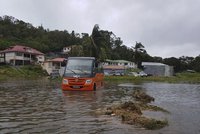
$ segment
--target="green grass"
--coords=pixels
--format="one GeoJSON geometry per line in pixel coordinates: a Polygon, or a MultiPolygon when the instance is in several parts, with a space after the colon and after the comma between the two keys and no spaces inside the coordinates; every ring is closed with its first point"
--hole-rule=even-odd
{"type": "Polygon", "coordinates": [[[181,73],[177,73],[176,76],[168,77],[155,77],[157,76],[142,77],[126,76],[105,76],[105,81],[126,81],[143,82],[148,81],[161,82],[178,83],[200,83],[200,73],[192,73],[185,72],[181,73]]]}
{"type": "Polygon", "coordinates": [[[0,66],[0,80],[4,80],[14,78],[23,78],[21,77],[30,78],[35,78],[45,76],[47,75],[45,71],[43,71],[41,67],[36,65],[28,65],[26,66],[15,67],[13,66],[0,66]]]}

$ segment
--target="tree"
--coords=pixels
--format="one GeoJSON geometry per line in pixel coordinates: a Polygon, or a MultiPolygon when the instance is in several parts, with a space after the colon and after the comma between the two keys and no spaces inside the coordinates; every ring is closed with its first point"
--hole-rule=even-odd
{"type": "Polygon", "coordinates": [[[181,64],[180,60],[174,57],[169,57],[171,58],[165,58],[164,60],[164,64],[166,64],[174,67],[174,71],[176,72],[180,72],[181,70],[181,64]]]}
{"type": "Polygon", "coordinates": [[[111,38],[110,40],[112,32],[101,30],[100,29],[98,24],[95,24],[94,29],[93,27],[92,33],[90,37],[92,46],[92,56],[96,57],[97,59],[102,61],[105,60],[108,56],[109,51],[111,47],[111,38]]]}
{"type": "Polygon", "coordinates": [[[191,65],[192,61],[194,61],[194,58],[193,57],[183,56],[179,58],[181,66],[180,64],[180,71],[184,71],[188,69],[190,69],[190,70],[194,67],[192,66],[191,65]]]}
{"type": "Polygon", "coordinates": [[[132,47],[132,48],[134,52],[134,60],[137,67],[141,69],[142,67],[141,63],[142,65],[142,55],[145,54],[146,54],[146,50],[143,48],[145,48],[140,41],[139,44],[137,41],[134,47],[132,47]]]}
{"type": "Polygon", "coordinates": [[[195,58],[191,63],[192,68],[193,67],[192,69],[198,72],[200,72],[200,55],[196,57],[195,58]]]}

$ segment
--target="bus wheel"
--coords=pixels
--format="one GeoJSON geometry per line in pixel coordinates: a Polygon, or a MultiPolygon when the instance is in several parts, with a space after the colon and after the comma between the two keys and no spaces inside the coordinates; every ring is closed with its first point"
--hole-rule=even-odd
{"type": "Polygon", "coordinates": [[[94,82],[93,90],[96,91],[96,84],[94,82]]]}

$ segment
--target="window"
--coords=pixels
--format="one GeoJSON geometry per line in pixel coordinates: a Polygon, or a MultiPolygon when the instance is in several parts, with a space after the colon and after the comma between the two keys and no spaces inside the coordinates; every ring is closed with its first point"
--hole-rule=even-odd
{"type": "Polygon", "coordinates": [[[24,54],[24,57],[29,58],[30,58],[30,54],[24,54]]]}
{"type": "Polygon", "coordinates": [[[18,52],[14,53],[17,55],[15,56],[22,56],[22,53],[18,52]]]}

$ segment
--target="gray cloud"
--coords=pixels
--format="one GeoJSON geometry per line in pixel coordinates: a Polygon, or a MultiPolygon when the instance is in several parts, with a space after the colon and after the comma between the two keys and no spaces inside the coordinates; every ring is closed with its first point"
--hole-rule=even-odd
{"type": "Polygon", "coordinates": [[[183,55],[192,56],[196,56],[200,54],[200,37],[199,39],[200,31],[200,18],[198,14],[200,11],[200,0],[167,0],[163,1],[159,0],[118,0],[28,0],[0,0],[0,15],[10,15],[31,23],[35,26],[43,25],[44,27],[52,30],[56,29],[63,30],[65,29],[69,31],[74,30],[79,33],[86,32],[91,33],[94,24],[99,24],[101,29],[113,31],[117,36],[121,37],[125,45],[130,46],[134,45],[136,41],[143,43],[148,53],[153,56],[169,57],[172,56],[179,57],[183,55]]]}

